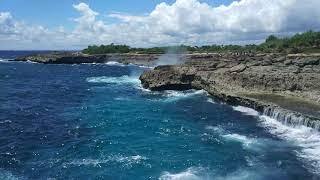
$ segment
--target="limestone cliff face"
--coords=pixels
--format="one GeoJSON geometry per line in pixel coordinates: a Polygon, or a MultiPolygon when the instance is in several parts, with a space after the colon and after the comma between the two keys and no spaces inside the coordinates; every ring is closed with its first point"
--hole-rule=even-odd
{"type": "Polygon", "coordinates": [[[223,55],[212,55],[208,57],[199,57],[189,56],[185,64],[168,66],[160,66],[141,75],[140,79],[142,83],[143,87],[153,90],[167,90],[204,89],[217,98],[222,100],[231,104],[248,106],[262,112],[268,107],[275,107],[285,109],[290,113],[294,113],[299,117],[304,114],[312,119],[320,117],[320,56],[284,55],[275,54],[255,55],[245,55],[225,54],[223,55]],[[293,108],[291,102],[299,104],[297,108],[293,108]],[[307,112],[308,108],[303,109],[303,107],[312,107],[313,111],[307,112]],[[275,95],[280,96],[275,99],[275,95]],[[281,97],[285,100],[280,101],[281,97]]]}

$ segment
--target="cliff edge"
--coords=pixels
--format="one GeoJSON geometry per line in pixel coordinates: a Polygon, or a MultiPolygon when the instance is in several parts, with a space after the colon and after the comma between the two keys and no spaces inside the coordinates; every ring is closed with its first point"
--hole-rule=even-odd
{"type": "Polygon", "coordinates": [[[185,63],[179,65],[159,66],[152,70],[146,72],[140,76],[143,87],[156,91],[170,90],[204,89],[215,98],[233,105],[239,105],[253,108],[266,115],[271,116],[286,123],[297,125],[303,124],[307,126],[319,129],[320,109],[320,56],[316,55],[293,55],[271,54],[210,54],[212,55],[186,56],[185,63]]]}

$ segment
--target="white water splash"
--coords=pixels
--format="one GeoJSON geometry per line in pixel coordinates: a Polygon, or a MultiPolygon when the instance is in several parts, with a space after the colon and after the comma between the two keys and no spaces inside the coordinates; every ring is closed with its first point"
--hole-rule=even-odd
{"type": "MultiPolygon", "coordinates": [[[[296,155],[299,157],[302,162],[304,162],[309,171],[316,174],[320,174],[320,132],[315,129],[301,125],[297,125],[291,126],[287,123],[285,124],[273,118],[269,117],[265,115],[261,115],[256,111],[252,109],[248,108],[234,108],[234,109],[248,115],[257,116],[259,121],[259,125],[264,128],[269,132],[284,140],[285,140],[300,148],[300,149],[296,151],[296,155]]],[[[240,140],[245,140],[245,138],[237,138],[240,140]]]]}
{"type": "Polygon", "coordinates": [[[11,61],[9,60],[13,60],[14,59],[10,59],[0,58],[0,63],[9,63],[11,61]]]}
{"type": "Polygon", "coordinates": [[[179,91],[168,90],[163,92],[163,96],[166,97],[165,101],[168,102],[178,101],[178,100],[190,98],[198,95],[206,95],[207,93],[206,91],[202,90],[195,90],[179,91]]]}
{"type": "Polygon", "coordinates": [[[256,111],[256,110],[242,106],[233,106],[233,108],[232,106],[233,110],[241,112],[246,115],[253,116],[258,116],[259,114],[260,113],[256,111]]]}
{"type": "Polygon", "coordinates": [[[125,64],[114,61],[110,61],[104,64],[107,64],[105,65],[116,66],[122,66],[120,67],[127,66],[125,64]]]}
{"type": "Polygon", "coordinates": [[[320,174],[320,132],[308,127],[304,126],[296,127],[292,127],[285,125],[278,121],[272,118],[265,116],[259,116],[259,125],[267,129],[271,133],[278,136],[282,139],[286,140],[301,148],[301,149],[296,152],[297,156],[305,163],[307,168],[313,173],[320,174]]]}

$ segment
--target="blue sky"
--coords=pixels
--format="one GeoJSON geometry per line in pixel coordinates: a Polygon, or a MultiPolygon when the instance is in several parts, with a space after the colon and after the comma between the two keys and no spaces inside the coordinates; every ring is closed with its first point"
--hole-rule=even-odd
{"type": "MultiPolygon", "coordinates": [[[[89,4],[91,8],[98,12],[101,12],[102,16],[98,19],[102,19],[108,22],[115,22],[116,20],[112,18],[108,18],[107,14],[114,12],[119,12],[137,15],[142,15],[149,12],[153,10],[156,5],[162,2],[166,2],[171,4],[175,2],[174,0],[81,0],[83,1],[77,0],[18,0],[0,0],[0,11],[9,11],[14,17],[18,19],[22,19],[29,23],[35,24],[39,24],[43,25],[47,27],[56,27],[62,25],[69,29],[73,27],[73,22],[69,19],[77,16],[77,12],[74,11],[72,5],[82,2],[89,4]]],[[[216,6],[223,4],[229,4],[233,0],[203,0],[201,1],[216,6]]]]}
{"type": "Polygon", "coordinates": [[[62,0],[58,1],[48,0],[0,0],[0,49],[81,49],[89,45],[114,43],[119,44],[125,44],[136,47],[146,47],[176,45],[182,44],[191,45],[226,44],[245,44],[260,43],[268,36],[272,34],[282,36],[288,36],[292,34],[309,30],[320,31],[320,0],[303,1],[299,0],[80,0],[62,0]]]}

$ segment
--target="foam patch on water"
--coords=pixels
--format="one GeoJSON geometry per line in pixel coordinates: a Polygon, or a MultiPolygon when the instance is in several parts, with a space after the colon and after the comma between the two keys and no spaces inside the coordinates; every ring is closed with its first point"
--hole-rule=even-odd
{"type": "Polygon", "coordinates": [[[233,108],[232,106],[233,110],[241,112],[246,115],[253,116],[258,116],[259,114],[260,113],[255,110],[247,107],[241,106],[233,106],[233,108]]]}
{"type": "Polygon", "coordinates": [[[105,76],[97,77],[90,77],[86,79],[87,82],[94,83],[99,83],[116,84],[140,84],[140,80],[136,77],[133,77],[125,75],[124,76],[118,77],[109,77],[105,76]]]}
{"type": "Polygon", "coordinates": [[[278,121],[272,118],[265,116],[260,116],[260,120],[259,124],[268,130],[272,134],[276,135],[282,139],[286,140],[301,148],[300,150],[296,152],[298,157],[305,163],[307,168],[313,173],[320,174],[320,132],[313,129],[305,126],[297,127],[292,127],[285,125],[278,121]]]}
{"type": "Polygon", "coordinates": [[[67,164],[67,165],[80,166],[87,166],[100,167],[104,164],[112,163],[119,163],[126,167],[130,167],[134,164],[139,164],[143,161],[147,160],[147,158],[143,156],[138,155],[132,156],[127,156],[129,157],[118,155],[113,155],[115,156],[110,156],[106,158],[98,159],[87,159],[75,160],[67,164]]]}
{"type": "Polygon", "coordinates": [[[197,180],[210,179],[209,177],[205,177],[207,176],[203,174],[205,174],[203,168],[194,167],[190,167],[192,168],[189,168],[185,171],[174,174],[174,173],[167,172],[163,172],[161,176],[160,175],[159,180],[197,180]]]}
{"type": "Polygon", "coordinates": [[[238,142],[242,144],[243,148],[252,150],[256,151],[260,151],[263,147],[260,147],[264,144],[268,144],[267,140],[260,138],[262,139],[253,138],[242,135],[235,133],[231,133],[223,129],[222,127],[218,126],[206,126],[205,129],[213,132],[217,134],[221,137],[226,141],[233,141],[238,142]]]}
{"type": "Polygon", "coordinates": [[[252,138],[249,138],[246,136],[234,133],[235,134],[229,134],[223,135],[221,136],[228,140],[235,141],[239,142],[246,146],[250,146],[248,145],[252,144],[256,142],[256,140],[252,138]]]}

